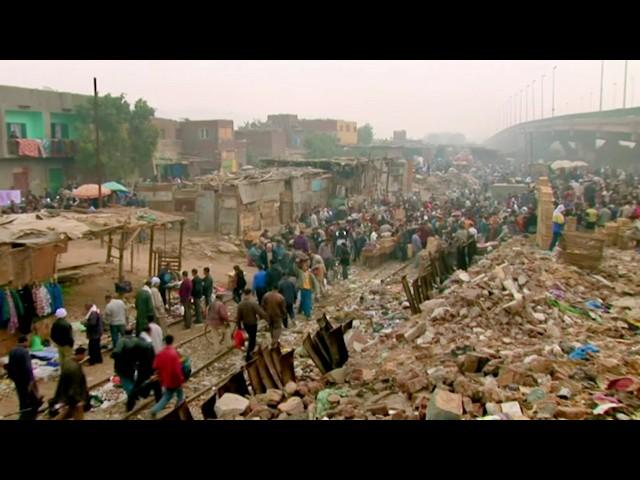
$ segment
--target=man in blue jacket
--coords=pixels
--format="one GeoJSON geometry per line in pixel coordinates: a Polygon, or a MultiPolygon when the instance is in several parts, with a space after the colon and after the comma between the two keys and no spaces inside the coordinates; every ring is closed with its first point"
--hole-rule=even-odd
{"type": "Polygon", "coordinates": [[[261,264],[257,267],[260,269],[256,273],[253,278],[253,290],[257,297],[258,303],[261,304],[263,297],[267,290],[267,273],[264,265],[261,264]]]}

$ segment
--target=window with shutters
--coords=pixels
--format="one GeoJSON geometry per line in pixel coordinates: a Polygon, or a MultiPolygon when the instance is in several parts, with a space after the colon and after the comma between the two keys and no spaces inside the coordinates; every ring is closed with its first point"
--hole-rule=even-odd
{"type": "Polygon", "coordinates": [[[55,123],[51,123],[51,135],[53,139],[69,139],[69,126],[64,123],[57,123],[53,122],[55,123]]]}
{"type": "Polygon", "coordinates": [[[199,131],[199,138],[204,140],[209,138],[209,132],[208,128],[200,128],[199,131]]]}
{"type": "Polygon", "coordinates": [[[26,123],[7,123],[7,136],[10,138],[23,138],[23,139],[27,138],[27,128],[26,123]]]}

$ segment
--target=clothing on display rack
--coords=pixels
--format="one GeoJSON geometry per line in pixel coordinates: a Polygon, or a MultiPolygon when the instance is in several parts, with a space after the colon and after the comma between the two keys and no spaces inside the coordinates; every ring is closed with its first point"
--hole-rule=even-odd
{"type": "Polygon", "coordinates": [[[22,289],[18,290],[19,297],[23,306],[23,314],[18,316],[19,330],[21,334],[25,335],[30,334],[33,320],[36,314],[31,288],[26,284],[22,289]]]}
{"type": "Polygon", "coordinates": [[[64,306],[62,290],[59,284],[53,280],[44,284],[35,283],[31,285],[26,285],[18,290],[5,287],[0,292],[0,329],[5,329],[12,333],[18,331],[25,335],[31,332],[34,319],[38,317],[46,317],[64,306]]]}

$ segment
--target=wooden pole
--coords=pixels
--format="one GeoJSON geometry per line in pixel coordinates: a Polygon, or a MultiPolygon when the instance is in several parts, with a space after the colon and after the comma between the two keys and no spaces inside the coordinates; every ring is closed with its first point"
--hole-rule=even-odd
{"type": "Polygon", "coordinates": [[[94,122],[96,137],[96,166],[98,182],[98,204],[99,208],[103,208],[102,187],[102,166],[100,156],[100,143],[99,139],[98,116],[98,102],[97,79],[94,77],[93,81],[94,85],[94,122]]]}
{"type": "Polygon", "coordinates": [[[179,270],[182,270],[182,256],[183,238],[183,234],[185,221],[181,219],[180,223],[179,244],[178,254],[179,262],[179,270]]]}
{"type": "Polygon", "coordinates": [[[148,276],[151,277],[152,275],[152,266],[153,256],[154,242],[154,238],[155,226],[150,227],[150,241],[149,245],[148,270],[148,276]]]}
{"type": "Polygon", "coordinates": [[[124,260],[125,238],[125,232],[121,231],[119,243],[119,250],[118,273],[118,278],[121,283],[124,279],[123,272],[124,260]]]}
{"type": "Polygon", "coordinates": [[[106,258],[106,263],[111,263],[112,247],[112,232],[109,232],[108,235],[107,253],[106,258]]]}
{"type": "Polygon", "coordinates": [[[132,234],[134,238],[132,238],[129,246],[130,248],[130,272],[134,272],[134,259],[135,247],[134,243],[135,239],[139,234],[139,230],[138,232],[135,232],[132,234]]]}

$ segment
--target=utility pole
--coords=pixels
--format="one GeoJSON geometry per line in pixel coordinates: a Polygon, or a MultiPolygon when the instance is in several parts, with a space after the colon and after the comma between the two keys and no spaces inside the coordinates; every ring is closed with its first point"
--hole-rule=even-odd
{"type": "Polygon", "coordinates": [[[98,99],[97,80],[95,76],[93,80],[94,88],[94,122],[96,137],[96,166],[98,181],[98,204],[99,208],[103,208],[102,185],[102,166],[100,158],[100,144],[99,137],[98,114],[98,99]]]}
{"type": "Polygon", "coordinates": [[[557,66],[554,66],[552,70],[552,109],[551,116],[554,117],[555,111],[555,71],[557,68],[557,66]]]}
{"type": "Polygon", "coordinates": [[[544,106],[543,102],[544,96],[543,97],[544,91],[544,80],[545,76],[543,73],[541,76],[541,117],[539,118],[543,119],[544,117],[544,106]]]}
{"type": "Polygon", "coordinates": [[[600,98],[599,111],[602,111],[603,101],[603,91],[604,71],[604,65],[605,61],[603,59],[601,62],[601,71],[600,98]]]}
{"type": "Polygon", "coordinates": [[[535,120],[535,80],[533,80],[532,83],[532,120],[535,120]]]}
{"type": "Polygon", "coordinates": [[[529,84],[527,84],[525,88],[525,122],[529,120],[528,115],[528,98],[529,84]]]}
{"type": "Polygon", "coordinates": [[[628,64],[628,60],[625,60],[624,74],[623,99],[623,108],[626,108],[627,85],[627,78],[628,64]]]}

